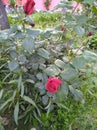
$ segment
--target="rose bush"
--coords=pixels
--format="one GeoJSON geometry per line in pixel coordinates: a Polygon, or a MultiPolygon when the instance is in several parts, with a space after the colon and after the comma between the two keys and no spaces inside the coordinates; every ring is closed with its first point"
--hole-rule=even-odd
{"type": "MultiPolygon", "coordinates": [[[[88,16],[84,14],[87,12],[91,14],[90,7],[88,9],[88,5],[84,7],[86,12],[78,13],[70,12],[65,13],[62,17],[60,24],[54,27],[43,30],[37,29],[33,29],[25,26],[25,30],[22,26],[13,26],[11,29],[0,32],[0,94],[0,112],[1,116],[7,115],[7,118],[12,117],[12,121],[14,116],[15,127],[20,130],[22,129],[26,130],[34,127],[31,125],[42,126],[46,125],[48,130],[56,129],[58,127],[54,127],[54,120],[57,114],[55,113],[57,112],[62,121],[57,121],[59,124],[59,130],[63,129],[62,125],[63,117],[65,122],[64,126],[67,130],[72,128],[79,129],[79,127],[74,127],[74,122],[73,118],[76,115],[70,115],[68,119],[69,110],[75,108],[74,111],[79,118],[79,106],[79,102],[82,108],[87,107],[87,96],[94,98],[96,94],[95,92],[97,84],[96,78],[97,76],[97,67],[94,66],[97,61],[97,54],[88,47],[89,43],[92,40],[96,39],[97,35],[95,35],[88,37],[87,34],[88,30],[92,30],[93,34],[97,30],[93,27],[89,26],[95,24],[94,19],[89,20],[92,16],[90,15],[88,16]],[[66,115],[67,119],[65,119],[64,113],[62,119],[60,116],[60,112],[62,117],[62,111],[68,111],[66,115]],[[54,113],[51,121],[49,117],[49,113],[54,113]],[[48,117],[50,123],[46,124],[48,117]],[[57,108],[62,108],[59,112],[57,108]],[[70,123],[65,127],[68,121],[70,123]],[[78,107],[73,107],[74,105],[78,107]],[[87,23],[89,24],[87,27],[87,23]],[[61,28],[64,27],[64,29],[61,28]]],[[[61,7],[71,8],[72,3],[61,3],[61,7]]],[[[90,107],[93,111],[97,106],[95,105],[94,107],[90,107]]],[[[11,125],[9,120],[9,126],[11,125]]]]}

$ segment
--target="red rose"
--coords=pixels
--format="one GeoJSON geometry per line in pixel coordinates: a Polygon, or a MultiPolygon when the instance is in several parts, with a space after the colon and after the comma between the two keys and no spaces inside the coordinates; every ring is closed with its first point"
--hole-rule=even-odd
{"type": "Polygon", "coordinates": [[[49,78],[46,84],[46,89],[51,93],[56,93],[58,90],[61,84],[63,83],[60,79],[56,78],[49,78]]]}
{"type": "Polygon", "coordinates": [[[27,1],[24,6],[24,11],[26,15],[31,15],[34,11],[34,7],[35,3],[34,0],[27,0],[27,1]]]}

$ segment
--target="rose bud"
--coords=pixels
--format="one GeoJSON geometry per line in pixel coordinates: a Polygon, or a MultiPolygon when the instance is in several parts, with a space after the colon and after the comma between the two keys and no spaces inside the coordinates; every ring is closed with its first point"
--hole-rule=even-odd
{"type": "Polygon", "coordinates": [[[35,23],[30,23],[29,25],[32,27],[36,26],[35,25],[35,23]]]}
{"type": "Polygon", "coordinates": [[[65,31],[66,30],[65,27],[62,26],[61,29],[61,31],[65,31]]]}
{"type": "Polygon", "coordinates": [[[24,11],[26,15],[31,15],[34,11],[34,7],[35,3],[34,0],[27,0],[27,1],[24,5],[24,11]]]}
{"type": "Polygon", "coordinates": [[[90,36],[94,34],[92,32],[87,32],[89,33],[86,35],[90,36]]]}

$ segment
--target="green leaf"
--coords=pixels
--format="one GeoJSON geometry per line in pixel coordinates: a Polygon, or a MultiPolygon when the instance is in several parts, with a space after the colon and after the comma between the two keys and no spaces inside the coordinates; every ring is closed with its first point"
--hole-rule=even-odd
{"type": "Polygon", "coordinates": [[[26,101],[31,104],[35,107],[37,107],[35,103],[31,98],[27,96],[23,96],[22,98],[26,101]]]}
{"type": "Polygon", "coordinates": [[[21,86],[21,97],[25,96],[24,95],[24,89],[25,87],[22,81],[21,86]]]}
{"type": "Polygon", "coordinates": [[[7,40],[8,38],[8,32],[10,31],[6,30],[4,30],[0,32],[0,41],[1,41],[0,43],[2,43],[2,41],[7,40]]]}
{"type": "Polygon", "coordinates": [[[43,77],[42,73],[39,73],[36,75],[37,79],[42,80],[43,78],[43,77]]]}
{"type": "Polygon", "coordinates": [[[61,85],[58,92],[56,93],[56,97],[58,102],[64,101],[65,98],[68,94],[68,87],[66,83],[65,83],[61,85]]]}
{"type": "Polygon", "coordinates": [[[12,61],[8,63],[8,68],[9,66],[10,71],[13,71],[19,67],[19,65],[17,61],[12,61]]]}
{"type": "Polygon", "coordinates": [[[18,120],[19,108],[19,102],[17,102],[15,106],[14,113],[14,119],[17,126],[18,124],[18,120]]]}
{"type": "Polygon", "coordinates": [[[39,124],[44,124],[42,122],[37,115],[35,111],[34,110],[33,114],[36,120],[37,120],[41,123],[39,124]]]}
{"type": "Polygon", "coordinates": [[[0,111],[10,102],[14,99],[12,97],[10,98],[3,103],[0,107],[0,111]]]}
{"type": "Polygon", "coordinates": [[[18,80],[12,80],[8,82],[10,83],[8,84],[18,83],[18,80]]]}
{"type": "Polygon", "coordinates": [[[10,50],[10,52],[9,52],[11,57],[13,58],[17,58],[18,56],[18,52],[17,54],[16,50],[10,50]]]}
{"type": "Polygon", "coordinates": [[[18,60],[19,62],[24,64],[25,63],[27,62],[26,56],[24,55],[20,55],[19,57],[18,55],[18,60]]]}
{"type": "Polygon", "coordinates": [[[57,59],[55,62],[55,63],[58,67],[63,68],[65,67],[65,63],[61,60],[57,59]]]}
{"type": "Polygon", "coordinates": [[[40,89],[44,89],[44,86],[42,82],[36,82],[35,87],[36,87],[40,89]]]}
{"type": "Polygon", "coordinates": [[[18,87],[17,85],[19,92],[21,87],[22,81],[22,77],[21,74],[18,80],[18,87]]]}
{"type": "Polygon", "coordinates": [[[83,96],[83,94],[80,90],[73,88],[70,84],[69,89],[70,91],[74,97],[75,100],[78,101],[82,100],[83,96]]]}
{"type": "Polygon", "coordinates": [[[28,79],[24,82],[28,82],[34,84],[35,83],[32,79],[28,79]]]}
{"type": "Polygon", "coordinates": [[[80,90],[76,89],[75,88],[74,97],[76,101],[78,101],[82,100],[83,96],[83,94],[80,90]]]}
{"type": "Polygon", "coordinates": [[[79,3],[85,0],[74,0],[79,3]]]}
{"type": "Polygon", "coordinates": [[[85,33],[85,29],[80,26],[76,26],[74,29],[75,33],[79,36],[82,37],[85,33]]]}
{"type": "Polygon", "coordinates": [[[84,68],[87,61],[86,61],[84,57],[80,56],[79,57],[75,57],[73,60],[73,63],[72,64],[75,68],[80,69],[84,68]]]}
{"type": "Polygon", "coordinates": [[[86,24],[87,20],[87,17],[84,15],[81,15],[77,16],[77,23],[80,24],[86,24]]]}
{"type": "Polygon", "coordinates": [[[60,69],[58,67],[54,65],[50,65],[45,71],[47,74],[47,75],[51,76],[55,76],[59,74],[60,73],[60,69]]]}
{"type": "Polygon", "coordinates": [[[43,33],[43,37],[47,39],[51,36],[51,31],[53,30],[45,30],[43,33]]]}
{"type": "Polygon", "coordinates": [[[43,95],[45,96],[42,96],[42,103],[45,105],[47,105],[49,99],[47,95],[43,95]]]}
{"type": "Polygon", "coordinates": [[[97,15],[97,8],[94,6],[92,6],[92,12],[97,15]]]}
{"type": "Polygon", "coordinates": [[[25,37],[25,34],[22,32],[17,32],[14,36],[14,38],[18,39],[22,39],[22,41],[25,37]]]}
{"type": "Polygon", "coordinates": [[[2,90],[4,89],[0,90],[0,100],[2,98],[4,90],[2,90]]]}
{"type": "Polygon", "coordinates": [[[32,17],[28,16],[25,17],[25,18],[27,22],[32,23],[34,23],[34,20],[33,22],[32,17]]]}
{"type": "Polygon", "coordinates": [[[3,80],[4,83],[5,81],[8,77],[11,77],[9,76],[13,73],[8,73],[10,74],[7,74],[3,80]]]}
{"type": "Polygon", "coordinates": [[[32,128],[29,130],[38,130],[36,128],[32,128]]]}
{"type": "Polygon", "coordinates": [[[31,98],[27,96],[23,96],[22,98],[26,101],[31,104],[36,108],[39,115],[41,115],[40,111],[35,103],[31,98]]]}
{"type": "Polygon", "coordinates": [[[62,79],[65,80],[69,81],[74,79],[78,77],[78,72],[74,69],[70,67],[69,67],[65,69],[64,70],[61,75],[62,79]]]}
{"type": "Polygon", "coordinates": [[[90,5],[94,3],[95,0],[84,0],[84,2],[90,5]]]}
{"type": "Polygon", "coordinates": [[[85,49],[83,56],[88,62],[97,62],[97,54],[93,52],[86,50],[85,49]]]}
{"type": "Polygon", "coordinates": [[[38,55],[39,55],[44,58],[47,59],[49,59],[49,52],[43,48],[40,48],[38,51],[38,55]]]}
{"type": "Polygon", "coordinates": [[[4,130],[4,128],[0,123],[0,130],[4,130]]]}
{"type": "Polygon", "coordinates": [[[12,34],[16,32],[18,29],[18,27],[16,26],[14,26],[9,29],[9,33],[7,34],[12,34]]]}
{"type": "Polygon", "coordinates": [[[63,108],[67,110],[69,110],[69,108],[67,108],[64,104],[60,103],[57,103],[58,107],[63,108]]]}
{"type": "Polygon", "coordinates": [[[30,29],[27,29],[27,33],[29,37],[30,34],[32,37],[35,37],[39,35],[40,34],[40,30],[36,30],[32,29],[34,30],[30,29]]]}
{"type": "Polygon", "coordinates": [[[23,42],[22,44],[23,48],[29,52],[30,53],[34,50],[35,46],[34,43],[34,39],[31,37],[27,37],[23,42]]]}

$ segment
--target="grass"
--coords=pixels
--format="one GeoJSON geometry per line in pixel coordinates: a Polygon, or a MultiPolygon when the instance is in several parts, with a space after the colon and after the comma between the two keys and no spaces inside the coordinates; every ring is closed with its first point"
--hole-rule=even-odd
{"type": "Polygon", "coordinates": [[[33,20],[35,21],[36,27],[37,28],[41,27],[42,28],[46,28],[51,27],[59,23],[61,19],[61,12],[52,13],[51,11],[51,13],[45,12],[41,12],[37,13],[34,13],[32,16],[33,20]]]}
{"type": "MultiPolygon", "coordinates": [[[[52,12],[54,13],[50,12],[52,13],[44,12],[35,12],[35,13],[31,15],[31,16],[35,23],[35,28],[42,29],[43,29],[55,26],[56,25],[60,22],[61,18],[61,12],[52,12]]],[[[11,15],[8,15],[8,19],[9,23],[11,26],[14,25],[19,25],[19,20],[15,18],[12,17],[13,14],[9,14],[11,15]]]]}

